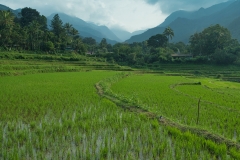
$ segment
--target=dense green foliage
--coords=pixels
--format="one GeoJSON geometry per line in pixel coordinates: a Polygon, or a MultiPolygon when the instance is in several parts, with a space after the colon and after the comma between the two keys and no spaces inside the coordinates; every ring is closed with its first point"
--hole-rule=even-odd
{"type": "Polygon", "coordinates": [[[33,8],[23,8],[19,17],[8,11],[0,11],[0,134],[0,159],[215,159],[240,159],[239,149],[240,137],[239,121],[240,105],[239,93],[240,87],[239,82],[240,74],[238,65],[224,67],[208,64],[239,64],[240,48],[239,42],[231,37],[227,29],[219,25],[210,26],[202,31],[191,36],[189,46],[181,42],[175,43],[170,43],[170,39],[175,35],[174,31],[168,26],[162,34],[158,34],[140,43],[118,43],[111,46],[104,37],[98,45],[95,39],[88,37],[83,38],[79,32],[69,23],[64,24],[58,14],[53,17],[50,28],[48,30],[46,18],[33,8]],[[193,54],[193,58],[172,58],[173,53],[184,54],[193,54]],[[118,65],[123,64],[141,68],[140,70],[118,65]],[[193,65],[188,63],[206,63],[209,65],[193,65]],[[197,121],[198,107],[199,102],[200,117],[197,121]],[[208,133],[203,135],[201,131],[208,133]],[[151,67],[154,71],[149,70],[151,67]]]}
{"type": "Polygon", "coordinates": [[[97,56],[104,57],[111,61],[115,61],[121,64],[136,66],[145,66],[146,64],[177,63],[181,63],[216,64],[223,65],[234,64],[239,64],[240,52],[240,44],[236,39],[232,39],[229,31],[225,28],[219,25],[215,25],[209,27],[205,29],[200,33],[196,33],[190,37],[189,45],[179,42],[174,44],[172,43],[166,43],[174,36],[174,32],[170,27],[166,28],[163,34],[158,34],[149,38],[148,40],[140,43],[126,44],[117,44],[109,47],[104,51],[99,50],[97,56]],[[187,59],[184,55],[190,55],[193,57],[187,59]],[[178,53],[174,55],[177,57],[172,57],[173,53],[178,53]]]}
{"type": "Polygon", "coordinates": [[[84,55],[87,54],[94,56],[106,58],[110,62],[116,62],[123,65],[127,65],[139,67],[145,66],[148,64],[175,63],[207,63],[222,64],[226,65],[231,64],[239,64],[240,50],[240,45],[238,41],[231,38],[230,32],[225,28],[219,25],[210,26],[199,33],[196,33],[190,37],[189,46],[181,42],[175,43],[170,43],[170,41],[175,35],[174,31],[169,27],[165,28],[162,34],[158,34],[151,37],[147,40],[142,42],[129,44],[125,43],[118,43],[114,45],[109,44],[104,37],[98,45],[92,37],[81,37],[79,32],[69,23],[63,24],[61,18],[58,14],[54,15],[49,29],[48,30],[46,18],[34,9],[28,8],[23,8],[20,15],[16,17],[14,14],[9,11],[0,11],[0,44],[1,50],[19,50],[17,51],[27,50],[45,52],[52,54],[60,53],[73,52],[84,55]],[[180,56],[171,56],[176,53],[180,56]],[[183,55],[191,55],[187,57],[183,55]]]}
{"type": "Polygon", "coordinates": [[[12,50],[12,49],[20,51],[22,50],[43,51],[51,53],[54,53],[62,51],[68,48],[77,52],[78,53],[86,53],[86,48],[83,44],[78,32],[74,27],[67,23],[63,24],[57,13],[51,22],[51,29],[49,30],[47,26],[47,18],[34,9],[28,8],[22,8],[20,16],[16,17],[14,14],[9,11],[0,11],[0,33],[1,37],[0,42],[1,48],[7,50],[12,50]]]}
{"type": "Polygon", "coordinates": [[[231,36],[229,31],[225,28],[219,25],[215,25],[207,28],[200,33],[196,33],[190,37],[190,41],[192,53],[196,56],[201,56],[209,58],[211,60],[216,62],[220,64],[231,64],[235,61],[236,61],[240,54],[240,48],[239,44],[237,40],[231,39],[231,36]]]}
{"type": "Polygon", "coordinates": [[[157,34],[157,35],[150,37],[148,41],[147,41],[149,46],[156,47],[154,48],[160,47],[164,47],[165,46],[167,41],[167,37],[161,34],[157,34]]]}

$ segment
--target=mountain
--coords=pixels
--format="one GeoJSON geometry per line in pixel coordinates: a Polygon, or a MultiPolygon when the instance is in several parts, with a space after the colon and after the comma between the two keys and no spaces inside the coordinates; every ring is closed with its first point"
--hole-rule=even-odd
{"type": "MultiPolygon", "coordinates": [[[[63,23],[68,23],[72,24],[75,29],[77,29],[82,37],[91,37],[95,39],[96,39],[97,42],[99,42],[104,38],[106,38],[107,42],[111,44],[115,44],[122,41],[108,28],[105,26],[99,26],[92,23],[88,23],[79,18],[71,16],[68,15],[63,13],[59,13],[59,15],[63,23]]],[[[16,15],[21,12],[21,9],[14,10],[4,5],[1,5],[0,3],[0,10],[9,10],[13,12],[16,15]]],[[[55,14],[53,14],[47,17],[47,22],[48,26],[50,26],[52,18],[53,18],[55,14]]]]}
{"type": "Polygon", "coordinates": [[[120,29],[116,29],[114,28],[112,29],[111,29],[113,33],[123,41],[124,41],[135,35],[141,34],[142,33],[146,31],[147,30],[141,30],[130,33],[130,32],[120,29]]]}
{"type": "Polygon", "coordinates": [[[181,17],[181,18],[192,19],[197,19],[203,17],[208,16],[210,15],[218,12],[225,8],[234,2],[234,0],[233,0],[222,3],[218,4],[217,4],[205,9],[203,8],[198,9],[200,10],[194,11],[186,11],[182,10],[174,12],[169,16],[167,17],[163,23],[158,26],[162,27],[166,27],[172,22],[178,18],[181,17]]]}
{"type": "MultiPolygon", "coordinates": [[[[58,13],[59,16],[63,23],[68,23],[72,24],[74,28],[78,30],[81,36],[86,37],[91,37],[95,39],[96,39],[97,42],[99,42],[104,38],[106,38],[108,43],[113,44],[114,44],[121,41],[112,31],[105,26],[98,26],[92,23],[88,23],[79,18],[67,15],[67,14],[62,13],[58,13]]],[[[48,24],[50,27],[51,21],[56,13],[53,14],[47,17],[48,19],[48,24]]]]}
{"type": "Polygon", "coordinates": [[[131,35],[133,36],[144,33],[146,30],[139,30],[132,32],[131,35]]]}
{"type": "Polygon", "coordinates": [[[15,14],[15,15],[19,15],[17,14],[20,13],[21,11],[21,9],[14,10],[4,5],[0,4],[0,10],[8,11],[9,10],[15,14]]]}
{"type": "Polygon", "coordinates": [[[232,37],[239,40],[240,42],[240,37],[239,39],[240,35],[240,15],[239,17],[235,19],[232,23],[229,24],[228,28],[231,32],[232,33],[232,37]]]}
{"type": "Polygon", "coordinates": [[[96,30],[101,32],[105,37],[106,35],[107,40],[108,39],[114,40],[119,42],[122,40],[118,38],[114,33],[115,32],[112,32],[108,27],[101,25],[103,26],[94,25],[96,24],[89,23],[89,24],[91,27],[92,28],[96,30]]]}
{"type": "Polygon", "coordinates": [[[0,10],[12,10],[12,9],[4,5],[0,4],[0,10]]]}
{"type": "Polygon", "coordinates": [[[172,42],[177,42],[181,41],[187,43],[188,43],[190,36],[197,32],[201,32],[205,28],[209,27],[210,25],[219,24],[229,29],[233,37],[238,39],[240,42],[240,35],[236,35],[240,29],[234,25],[239,24],[240,9],[240,0],[235,1],[230,1],[218,4],[205,9],[201,7],[199,10],[191,12],[183,11],[177,11],[168,16],[163,23],[156,27],[148,30],[142,34],[138,35],[132,37],[125,42],[131,43],[144,41],[148,39],[152,36],[163,32],[165,28],[169,26],[173,29],[175,35],[172,40],[172,42]]]}
{"type": "Polygon", "coordinates": [[[130,32],[124,30],[112,28],[113,29],[111,29],[114,34],[122,40],[120,41],[124,41],[128,39],[132,36],[130,32]]]}

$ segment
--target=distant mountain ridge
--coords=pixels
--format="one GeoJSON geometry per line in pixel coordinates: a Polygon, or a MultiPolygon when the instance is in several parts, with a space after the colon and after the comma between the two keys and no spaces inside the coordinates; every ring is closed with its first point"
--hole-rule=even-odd
{"type": "Polygon", "coordinates": [[[67,15],[68,14],[60,13],[54,13],[47,17],[48,19],[48,26],[50,26],[52,18],[53,18],[55,14],[58,14],[63,23],[68,23],[72,24],[74,28],[78,30],[81,36],[86,37],[91,37],[95,39],[96,39],[97,42],[99,42],[104,38],[106,38],[108,43],[113,44],[114,44],[121,41],[110,29],[105,26],[98,26],[94,24],[86,22],[83,20],[79,18],[67,15]]]}
{"type": "MultiPolygon", "coordinates": [[[[104,38],[106,38],[108,43],[113,44],[124,41],[128,43],[139,42],[144,41],[148,39],[152,36],[164,32],[165,28],[169,26],[173,29],[175,35],[171,41],[172,42],[177,42],[181,41],[188,44],[190,36],[197,32],[201,32],[205,28],[209,27],[210,25],[219,24],[229,29],[232,35],[232,37],[238,39],[240,42],[240,0],[231,0],[229,1],[214,5],[205,9],[201,8],[195,11],[184,11],[182,10],[174,12],[165,19],[165,21],[156,27],[146,30],[142,30],[131,33],[127,31],[120,29],[110,29],[105,26],[99,26],[91,22],[87,22],[77,17],[70,16],[66,14],[62,13],[58,13],[63,23],[69,23],[73,25],[73,27],[77,29],[82,37],[91,37],[95,39],[98,43],[104,38]]],[[[17,16],[21,9],[14,10],[4,5],[0,5],[0,10],[10,10],[17,16]]],[[[50,26],[52,18],[57,13],[55,13],[47,17],[48,26],[50,26]]]]}
{"type": "MultiPolygon", "coordinates": [[[[91,37],[95,39],[96,39],[97,42],[99,42],[104,38],[106,38],[107,42],[111,44],[115,44],[119,42],[122,42],[108,27],[104,26],[99,26],[92,23],[88,23],[79,18],[67,15],[67,14],[62,13],[58,13],[60,17],[60,18],[63,22],[64,23],[68,23],[72,24],[74,28],[78,30],[80,34],[80,36],[85,37],[91,37]]],[[[0,4],[0,10],[9,10],[15,14],[17,16],[21,11],[21,9],[14,10],[4,5],[0,4]]],[[[47,22],[48,26],[50,26],[52,18],[56,13],[53,14],[47,17],[47,22]]]]}
{"type": "Polygon", "coordinates": [[[166,27],[171,27],[174,31],[175,36],[173,37],[172,42],[177,42],[181,41],[187,43],[188,43],[190,36],[197,32],[201,32],[205,28],[209,27],[210,25],[219,24],[229,29],[233,37],[240,41],[240,29],[239,25],[240,9],[240,0],[232,0],[223,3],[217,4],[205,9],[201,7],[199,10],[190,12],[184,11],[178,11],[174,12],[169,16],[165,20],[163,23],[156,27],[148,30],[142,34],[131,37],[130,39],[126,41],[127,43],[140,42],[144,41],[148,39],[152,36],[163,32],[166,27]],[[238,27],[235,27],[236,23],[238,27]]]}
{"type": "Polygon", "coordinates": [[[147,30],[143,30],[135,31],[131,33],[127,31],[120,29],[111,29],[113,33],[123,41],[127,40],[128,39],[135,35],[141,34],[147,30]]]}
{"type": "Polygon", "coordinates": [[[0,4],[0,10],[5,10],[6,11],[10,10],[12,12],[16,15],[18,15],[19,12],[20,14],[21,10],[21,9],[14,10],[4,5],[0,4]]]}
{"type": "Polygon", "coordinates": [[[181,18],[192,19],[197,19],[203,17],[208,16],[215,13],[220,11],[225,8],[229,5],[233,3],[235,1],[233,0],[230,1],[214,5],[210,7],[205,9],[201,7],[199,10],[195,11],[187,11],[181,10],[173,12],[173,13],[166,18],[164,22],[159,25],[159,27],[166,27],[172,22],[178,18],[181,17],[181,18]]]}

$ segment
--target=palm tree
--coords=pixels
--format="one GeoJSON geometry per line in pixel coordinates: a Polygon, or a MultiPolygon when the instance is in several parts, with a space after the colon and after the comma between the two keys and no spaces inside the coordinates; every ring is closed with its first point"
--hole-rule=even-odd
{"type": "Polygon", "coordinates": [[[29,41],[31,45],[31,49],[33,50],[37,49],[35,48],[40,46],[38,46],[39,44],[39,40],[41,32],[40,31],[41,25],[36,21],[34,21],[32,22],[28,25],[28,27],[29,41]]]}
{"type": "Polygon", "coordinates": [[[52,41],[53,41],[54,37],[55,36],[53,32],[49,31],[45,31],[44,36],[43,38],[45,42],[52,41]]]}
{"type": "Polygon", "coordinates": [[[201,33],[196,33],[191,36],[190,37],[189,43],[190,41],[191,54],[195,55],[193,56],[202,55],[202,52],[204,45],[205,42],[204,41],[203,34],[201,33]]]}
{"type": "Polygon", "coordinates": [[[0,11],[0,23],[1,29],[6,28],[12,28],[14,24],[14,18],[13,14],[9,11],[0,11]]]}
{"type": "Polygon", "coordinates": [[[73,37],[79,34],[78,30],[72,27],[70,31],[70,33],[73,37]]]}
{"type": "Polygon", "coordinates": [[[74,40],[72,44],[72,48],[77,51],[79,50],[82,44],[82,42],[80,38],[78,38],[74,40]]]}
{"type": "Polygon", "coordinates": [[[163,33],[166,37],[167,35],[168,41],[168,46],[169,48],[169,43],[170,39],[173,39],[171,38],[175,35],[174,34],[173,30],[169,27],[167,27],[164,31],[163,33]]]}
{"type": "Polygon", "coordinates": [[[19,32],[18,32],[20,36],[21,37],[17,40],[20,42],[18,42],[21,47],[21,48],[25,49],[29,47],[28,44],[28,31],[27,27],[22,27],[24,28],[20,27],[19,32]]]}
{"type": "Polygon", "coordinates": [[[12,31],[14,24],[14,18],[13,14],[9,11],[0,11],[0,37],[1,45],[5,45],[3,46],[9,45],[10,42],[11,44],[11,37],[12,31]]]}
{"type": "Polygon", "coordinates": [[[174,34],[173,30],[169,27],[168,27],[164,30],[163,34],[168,37],[168,41],[171,41],[169,40],[173,38],[172,37],[174,36],[174,34]]]}
{"type": "Polygon", "coordinates": [[[73,45],[74,41],[75,40],[80,36],[76,36],[79,34],[78,30],[76,30],[73,26],[70,30],[70,34],[69,32],[70,36],[69,34],[70,43],[72,43],[73,45]]]}
{"type": "Polygon", "coordinates": [[[63,26],[67,33],[68,34],[70,34],[71,28],[72,30],[72,25],[69,23],[65,23],[67,24],[63,24],[65,25],[63,26]]]}

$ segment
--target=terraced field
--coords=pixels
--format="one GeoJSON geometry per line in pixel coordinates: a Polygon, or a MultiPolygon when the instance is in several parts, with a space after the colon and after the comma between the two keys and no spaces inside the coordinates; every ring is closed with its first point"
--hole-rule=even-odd
{"type": "MultiPolygon", "coordinates": [[[[178,71],[167,65],[161,66],[163,70],[138,70],[107,63],[100,59],[78,57],[78,61],[54,60],[47,60],[26,59],[26,55],[25,59],[19,60],[0,59],[0,91],[0,159],[178,159],[239,159],[240,155],[238,148],[240,142],[239,117],[239,97],[240,83],[219,80],[228,74],[223,75],[217,79],[203,76],[208,69],[196,72],[191,65],[185,73],[183,68],[178,71]],[[201,96],[200,107],[199,125],[196,124],[199,97],[201,96]],[[207,135],[198,134],[198,131],[202,133],[207,133],[207,135]],[[201,76],[196,75],[201,71],[201,76]]],[[[216,75],[233,70],[229,75],[239,74],[235,67],[211,74],[216,75]]]]}
{"type": "Polygon", "coordinates": [[[223,86],[223,82],[212,79],[193,79],[176,76],[161,76],[150,74],[145,74],[141,75],[135,75],[122,80],[111,87],[112,91],[119,97],[123,97],[136,100],[133,100],[141,107],[159,115],[162,115],[171,119],[176,122],[194,127],[198,127],[200,126],[217,134],[219,134],[227,138],[240,142],[240,129],[237,124],[240,124],[239,112],[240,114],[240,96],[239,98],[240,87],[240,83],[225,82],[223,86]],[[198,101],[201,96],[199,125],[196,124],[198,111],[198,101]],[[201,85],[197,84],[201,81],[201,85]]]}

